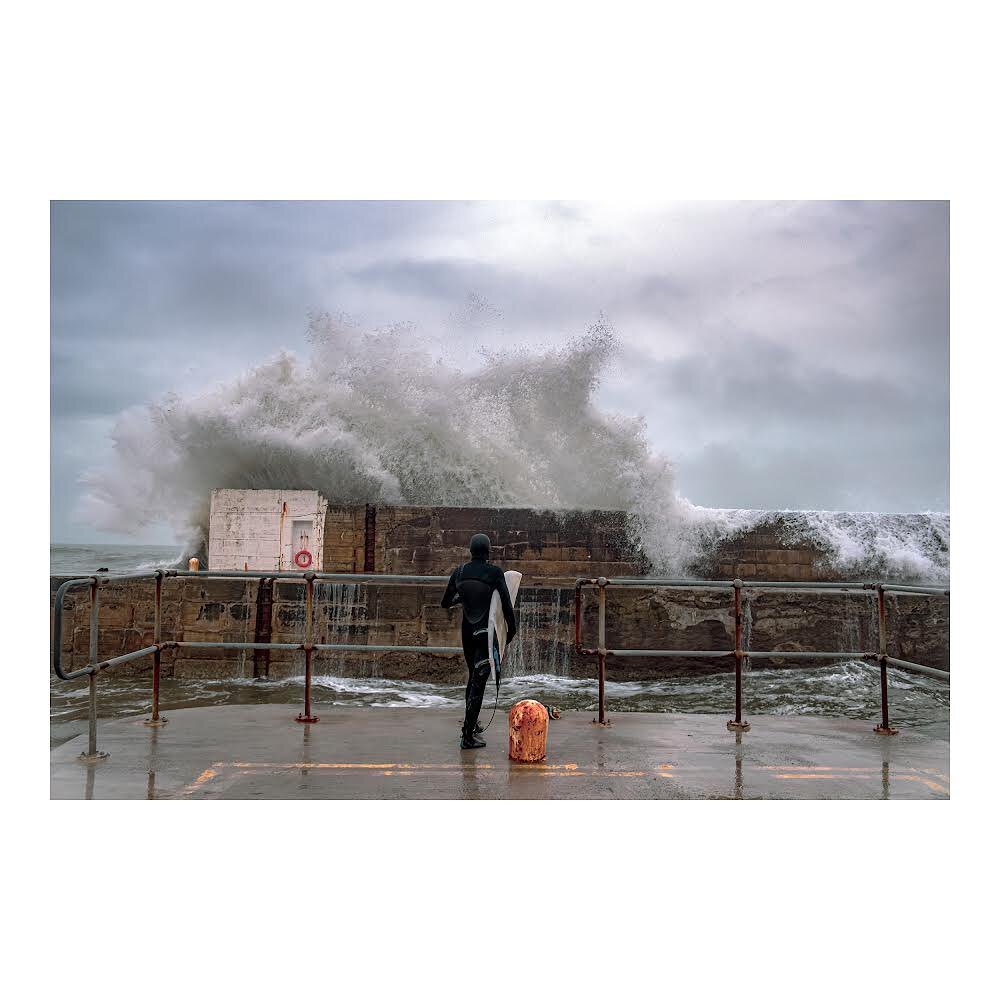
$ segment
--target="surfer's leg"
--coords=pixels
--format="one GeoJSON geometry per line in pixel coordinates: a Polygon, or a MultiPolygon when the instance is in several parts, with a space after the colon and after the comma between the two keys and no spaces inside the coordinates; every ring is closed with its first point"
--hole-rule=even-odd
{"type": "Polygon", "coordinates": [[[468,678],[465,691],[464,703],[467,706],[469,702],[472,691],[473,677],[473,672],[474,668],[470,667],[468,671],[468,678]]]}
{"type": "MultiPolygon", "coordinates": [[[[465,693],[465,703],[467,711],[473,694],[474,684],[474,668],[470,668],[465,693]]],[[[483,732],[483,727],[477,722],[474,727],[474,731],[477,735],[483,732]]]]}
{"type": "Polygon", "coordinates": [[[477,720],[484,696],[485,688],[489,679],[490,671],[488,648],[488,635],[485,630],[480,627],[474,637],[475,641],[473,648],[474,660],[478,674],[474,673],[473,681],[474,690],[470,693],[477,699],[474,731],[479,734],[483,731],[477,720]],[[483,661],[486,661],[485,676],[481,676],[483,661]]]}
{"type": "Polygon", "coordinates": [[[488,660],[484,659],[475,666],[470,683],[470,693],[466,706],[466,714],[462,734],[462,746],[465,750],[480,747],[487,745],[476,734],[477,723],[490,673],[490,665],[488,660]]]}
{"type": "Polygon", "coordinates": [[[485,742],[477,738],[477,730],[481,731],[478,725],[478,718],[490,672],[490,666],[487,654],[486,634],[473,635],[473,629],[463,627],[463,648],[466,653],[467,663],[471,657],[473,661],[470,665],[470,675],[466,690],[466,713],[462,731],[462,747],[468,749],[485,746],[485,742]],[[465,642],[468,633],[469,643],[465,642]]]}
{"type": "Polygon", "coordinates": [[[473,680],[476,658],[475,640],[473,636],[473,628],[463,619],[461,630],[461,637],[463,650],[468,670],[468,678],[465,693],[465,705],[468,706],[472,692],[473,680]]]}
{"type": "MultiPolygon", "coordinates": [[[[482,626],[473,626],[463,620],[461,632],[462,644],[468,670],[468,678],[465,693],[465,704],[467,709],[474,692],[474,676],[476,663],[487,657],[487,636],[482,634],[478,635],[475,633],[482,632],[482,626]]],[[[474,726],[474,733],[479,734],[484,730],[477,720],[474,726]]]]}

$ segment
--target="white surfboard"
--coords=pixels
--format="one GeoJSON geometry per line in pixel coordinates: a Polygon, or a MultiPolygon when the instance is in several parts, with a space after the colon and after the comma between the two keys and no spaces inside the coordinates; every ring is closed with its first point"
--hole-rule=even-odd
{"type": "MultiPolygon", "coordinates": [[[[495,680],[502,664],[507,643],[507,627],[499,592],[494,591],[491,602],[488,618],[488,647],[491,666],[491,677],[495,680]]],[[[514,606],[522,576],[520,572],[509,570],[504,574],[512,605],[514,606]]]]}

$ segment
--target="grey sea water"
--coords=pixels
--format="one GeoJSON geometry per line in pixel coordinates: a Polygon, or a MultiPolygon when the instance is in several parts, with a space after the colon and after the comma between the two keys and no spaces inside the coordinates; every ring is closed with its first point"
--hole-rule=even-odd
{"type": "Polygon", "coordinates": [[[87,575],[105,567],[110,574],[118,574],[175,565],[182,556],[179,546],[107,544],[103,543],[79,544],[50,543],[50,575],[87,575]]]}
{"type": "MultiPolygon", "coordinates": [[[[744,679],[744,711],[748,718],[758,715],[825,716],[877,721],[880,710],[878,671],[873,665],[855,661],[813,667],[751,670],[744,679]]],[[[336,711],[338,707],[368,707],[375,710],[454,707],[457,721],[462,715],[464,687],[419,681],[321,674],[313,678],[312,705],[319,714],[336,711]]],[[[663,678],[655,681],[607,682],[606,696],[609,713],[646,712],[718,714],[723,722],[733,711],[733,674],[726,673],[663,678]]],[[[176,709],[229,704],[288,704],[290,720],[301,707],[304,679],[296,677],[280,680],[226,679],[210,680],[165,678],[161,685],[161,710],[167,715],[176,709]]],[[[949,729],[950,691],[947,684],[891,669],[889,675],[892,722],[947,740],[949,729]]],[[[529,697],[564,709],[597,712],[597,679],[570,678],[541,673],[515,676],[503,681],[497,717],[502,730],[504,716],[514,702],[529,697]]],[[[99,678],[99,717],[124,718],[150,712],[150,676],[109,675],[99,678]]],[[[86,731],[87,689],[84,683],[65,684],[54,681],[51,685],[51,741],[54,746],[86,731]]],[[[491,714],[496,690],[490,690],[484,705],[484,722],[491,714]]]]}

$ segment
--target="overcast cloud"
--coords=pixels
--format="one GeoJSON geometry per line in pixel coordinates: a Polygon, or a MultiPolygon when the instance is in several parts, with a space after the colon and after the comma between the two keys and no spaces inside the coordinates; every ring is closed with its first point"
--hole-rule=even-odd
{"type": "MultiPolygon", "coordinates": [[[[63,203],[52,207],[52,538],[57,541],[122,540],[72,520],[78,476],[110,452],[109,433],[120,410],[175,391],[189,394],[231,377],[285,349],[305,355],[308,311],[346,312],[372,326],[411,320],[458,364],[476,364],[476,346],[557,344],[586,330],[603,312],[626,346],[597,399],[603,407],[646,417],[651,445],[674,461],[680,492],[698,504],[726,507],[813,508],[895,511],[948,510],[948,207],[946,203],[684,203],[655,206],[566,203],[63,203]]],[[[143,541],[172,541],[166,530],[143,541]]]]}

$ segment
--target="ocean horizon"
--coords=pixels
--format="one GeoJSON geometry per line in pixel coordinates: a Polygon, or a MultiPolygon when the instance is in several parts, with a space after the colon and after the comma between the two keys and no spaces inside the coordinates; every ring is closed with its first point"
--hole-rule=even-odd
{"type": "Polygon", "coordinates": [[[64,575],[87,574],[104,569],[111,575],[147,570],[177,565],[183,556],[182,545],[124,544],[111,544],[102,542],[86,543],[61,543],[51,542],[50,547],[50,575],[64,575]]]}

